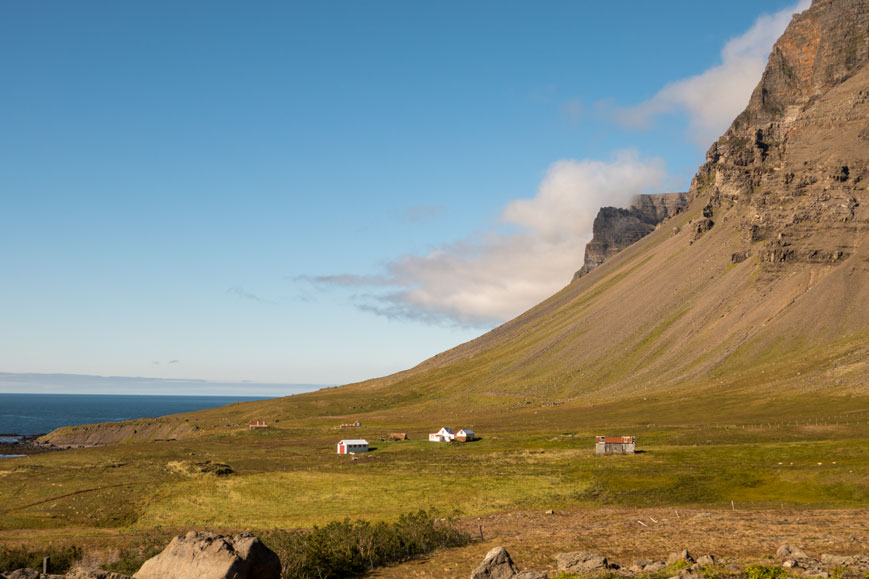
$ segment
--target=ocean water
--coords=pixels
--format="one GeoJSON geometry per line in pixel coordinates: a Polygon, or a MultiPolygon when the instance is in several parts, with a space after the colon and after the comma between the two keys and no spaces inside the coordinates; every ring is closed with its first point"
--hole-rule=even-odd
{"type": "Polygon", "coordinates": [[[238,401],[247,401],[263,399],[262,397],[223,396],[116,395],[52,394],[0,394],[0,442],[13,442],[18,438],[9,435],[30,435],[47,433],[59,427],[166,415],[222,406],[238,401]]]}

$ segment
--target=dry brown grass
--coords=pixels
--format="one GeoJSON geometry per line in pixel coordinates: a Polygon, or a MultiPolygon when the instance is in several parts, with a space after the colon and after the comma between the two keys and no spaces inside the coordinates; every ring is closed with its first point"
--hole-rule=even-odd
{"type": "Polygon", "coordinates": [[[869,553],[869,513],[865,510],[800,510],[704,511],[693,509],[620,509],[560,510],[551,516],[539,511],[517,511],[464,519],[461,526],[478,536],[481,526],[485,540],[462,548],[437,552],[423,559],[377,571],[371,576],[386,579],[416,577],[452,579],[467,576],[493,546],[504,546],[521,569],[555,570],[554,556],[561,552],[581,550],[595,551],[624,567],[637,559],[665,560],[669,553],[686,549],[694,555],[711,554],[745,563],[760,561],[773,554],[782,543],[800,545],[809,556],[818,557],[824,553],[853,555],[869,553]]]}

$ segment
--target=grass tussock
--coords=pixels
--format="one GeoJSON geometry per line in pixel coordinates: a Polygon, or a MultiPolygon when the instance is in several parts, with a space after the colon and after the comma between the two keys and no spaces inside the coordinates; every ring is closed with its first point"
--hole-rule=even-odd
{"type": "Polygon", "coordinates": [[[450,519],[438,519],[436,511],[420,510],[414,513],[402,514],[394,524],[345,519],[341,522],[333,522],[308,532],[300,531],[274,530],[263,535],[263,542],[277,553],[282,563],[282,578],[323,579],[359,576],[375,568],[397,563],[438,549],[465,545],[470,542],[470,535],[455,528],[450,519]]]}
{"type": "Polygon", "coordinates": [[[67,571],[77,562],[81,559],[82,551],[76,544],[62,547],[49,547],[38,549],[29,549],[25,547],[12,547],[0,546],[0,572],[9,572],[23,568],[28,568],[42,570],[44,557],[50,557],[49,569],[50,573],[63,573],[67,571]]]}
{"type": "Polygon", "coordinates": [[[141,568],[145,561],[157,555],[165,549],[171,538],[168,534],[155,532],[146,534],[133,543],[120,550],[117,560],[103,566],[108,571],[128,575],[132,575],[141,568]]]}

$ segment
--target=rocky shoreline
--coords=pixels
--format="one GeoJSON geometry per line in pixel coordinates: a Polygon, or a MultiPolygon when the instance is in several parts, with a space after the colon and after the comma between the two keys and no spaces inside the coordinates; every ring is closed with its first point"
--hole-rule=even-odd
{"type": "Polygon", "coordinates": [[[0,455],[31,455],[54,451],[58,449],[49,446],[40,444],[37,440],[45,434],[28,435],[10,434],[0,434],[0,455]],[[10,439],[15,441],[5,442],[10,439]]]}

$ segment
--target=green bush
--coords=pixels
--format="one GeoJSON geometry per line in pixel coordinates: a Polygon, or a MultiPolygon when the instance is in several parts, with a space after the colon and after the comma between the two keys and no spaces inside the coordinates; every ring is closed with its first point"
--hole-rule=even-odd
{"type": "Polygon", "coordinates": [[[45,557],[50,557],[49,569],[50,573],[63,573],[67,571],[81,558],[82,552],[78,546],[72,545],[64,547],[56,548],[50,546],[45,549],[29,550],[23,547],[11,548],[4,546],[0,548],[0,572],[7,572],[22,568],[28,568],[42,570],[42,562],[45,557]]]}
{"type": "Polygon", "coordinates": [[[439,548],[465,545],[470,542],[470,536],[454,527],[451,520],[436,519],[436,511],[420,511],[401,515],[397,522],[390,524],[382,522],[372,523],[362,520],[333,522],[321,527],[315,527],[311,532],[277,530],[264,534],[262,541],[279,556],[282,564],[282,578],[323,579],[358,576],[378,567],[403,561],[439,548]]]}

